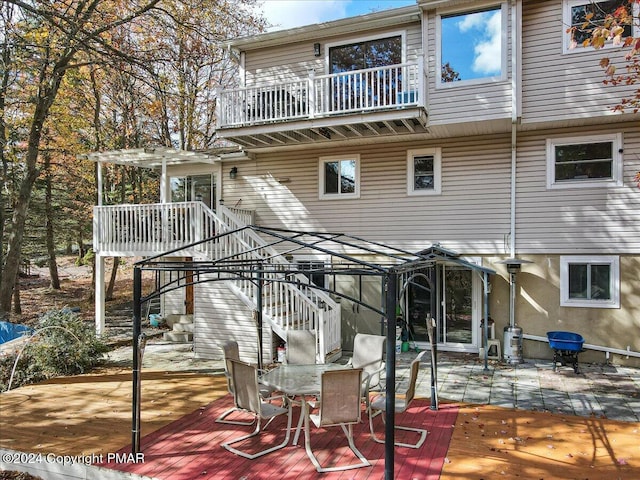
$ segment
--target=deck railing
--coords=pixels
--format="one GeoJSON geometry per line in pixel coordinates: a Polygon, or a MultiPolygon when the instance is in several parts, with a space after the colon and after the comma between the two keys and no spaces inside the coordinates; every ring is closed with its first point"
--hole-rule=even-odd
{"type": "MultiPolygon", "coordinates": [[[[134,205],[94,206],[94,249],[103,256],[148,256],[174,250],[184,249],[182,254],[211,260],[225,258],[237,260],[248,260],[246,268],[251,268],[256,259],[270,265],[262,295],[263,312],[279,335],[286,337],[286,331],[293,329],[306,329],[316,332],[320,347],[320,360],[324,361],[326,354],[340,347],[340,306],[327,294],[304,284],[307,279],[303,274],[291,273],[291,266],[273,247],[267,246],[265,241],[253,230],[242,228],[253,222],[253,211],[229,208],[221,205],[215,213],[200,202],[181,202],[177,203],[134,205]],[[213,241],[198,242],[218,235],[236,230],[235,234],[222,236],[213,241]],[[292,283],[280,282],[286,275],[292,283]]],[[[257,291],[252,278],[252,272],[248,272],[244,279],[230,281],[233,290],[254,308],[258,305],[257,291]]]]}
{"type": "Polygon", "coordinates": [[[217,116],[220,128],[257,124],[266,122],[285,121],[359,112],[373,111],[419,105],[423,103],[422,94],[424,87],[423,63],[421,59],[417,62],[392,65],[381,67],[316,76],[312,71],[308,78],[265,85],[259,85],[243,88],[223,90],[218,93],[218,107],[217,116]]]}

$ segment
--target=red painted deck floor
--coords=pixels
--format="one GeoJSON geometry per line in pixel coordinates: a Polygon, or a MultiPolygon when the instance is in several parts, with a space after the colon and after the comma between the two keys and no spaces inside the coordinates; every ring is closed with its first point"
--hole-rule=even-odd
{"type": "MultiPolygon", "coordinates": [[[[328,480],[345,479],[384,479],[384,446],[371,440],[367,418],[364,414],[362,423],[354,427],[355,444],[373,466],[339,472],[317,473],[305,452],[303,434],[297,446],[290,444],[286,447],[254,460],[245,459],[224,449],[220,443],[254,430],[250,427],[214,423],[215,419],[232,404],[232,396],[226,395],[205,407],[185,416],[140,440],[145,463],[131,464],[104,464],[107,468],[125,471],[160,479],[180,480],[209,479],[249,480],[274,478],[279,480],[320,478],[328,480]]],[[[420,449],[396,448],[394,472],[397,479],[422,480],[439,478],[457,417],[458,406],[449,404],[440,404],[438,412],[430,410],[428,400],[415,400],[408,412],[396,416],[396,424],[420,426],[430,432],[420,449]]],[[[344,465],[355,461],[341,428],[319,429],[311,426],[311,440],[313,451],[322,463],[344,465]]],[[[286,416],[279,416],[257,438],[235,445],[239,448],[253,451],[283,441],[286,427],[286,416]]],[[[415,433],[397,431],[396,440],[415,441],[415,433]]],[[[375,419],[376,431],[382,436],[384,428],[380,416],[375,419]]],[[[292,439],[300,409],[294,407],[292,439]]],[[[130,453],[130,446],[121,451],[130,453]]]]}

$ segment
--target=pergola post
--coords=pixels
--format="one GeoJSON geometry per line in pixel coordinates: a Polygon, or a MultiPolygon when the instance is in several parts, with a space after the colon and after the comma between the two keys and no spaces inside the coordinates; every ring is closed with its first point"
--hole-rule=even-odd
{"type": "Polygon", "coordinates": [[[385,304],[387,341],[386,356],[386,373],[385,440],[385,480],[393,480],[394,476],[395,430],[395,376],[396,354],[395,346],[397,293],[398,274],[393,270],[386,275],[385,290],[385,304]]]}
{"type": "Polygon", "coordinates": [[[142,277],[140,267],[136,266],[133,272],[133,323],[132,344],[133,356],[132,361],[133,365],[132,372],[132,381],[133,385],[132,398],[132,453],[136,454],[140,452],[140,442],[141,434],[140,430],[141,420],[141,371],[142,357],[140,349],[141,331],[141,309],[142,277]]]}

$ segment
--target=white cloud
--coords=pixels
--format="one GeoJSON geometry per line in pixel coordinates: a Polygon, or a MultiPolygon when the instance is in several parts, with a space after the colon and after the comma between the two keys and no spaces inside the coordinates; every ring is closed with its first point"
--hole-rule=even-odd
{"type": "Polygon", "coordinates": [[[496,11],[484,22],[484,28],[483,39],[474,48],[475,56],[472,67],[474,71],[484,74],[493,74],[501,72],[502,48],[502,24],[500,11],[496,11]]]}
{"type": "Polygon", "coordinates": [[[268,31],[272,31],[319,23],[346,17],[346,6],[344,1],[332,0],[264,0],[261,5],[261,9],[265,17],[272,26],[268,31]]]}

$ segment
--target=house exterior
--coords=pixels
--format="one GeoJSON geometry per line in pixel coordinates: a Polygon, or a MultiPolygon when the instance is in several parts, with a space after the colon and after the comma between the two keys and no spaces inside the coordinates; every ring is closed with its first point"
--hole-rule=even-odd
{"type": "MultiPolygon", "coordinates": [[[[259,225],[305,231],[341,232],[416,253],[435,245],[455,252],[467,261],[496,271],[487,286],[473,270],[450,264],[439,265],[435,284],[418,275],[402,292],[403,313],[409,324],[409,340],[424,348],[429,344],[423,319],[430,311],[436,320],[438,349],[476,353],[482,346],[481,320],[489,313],[497,340],[510,340],[502,332],[513,323],[522,329],[522,347],[526,358],[551,358],[546,332],[560,330],[582,334],[586,350],[579,360],[640,365],[640,191],[633,178],[640,169],[640,115],[611,111],[634,87],[603,85],[599,59],[606,54],[620,63],[625,53],[613,45],[601,50],[580,46],[580,33],[570,33],[567,26],[581,24],[592,3],[609,10],[617,3],[576,0],[417,0],[416,5],[330,22],[228,41],[228,46],[240,67],[240,87],[218,92],[218,136],[238,146],[238,150],[202,153],[194,163],[164,155],[162,203],[178,198],[178,191],[186,192],[181,200],[199,202],[198,187],[207,207],[259,225]],[[507,272],[508,259],[522,265],[516,275],[507,272]],[[466,42],[468,32],[476,33],[479,40],[466,42]],[[487,306],[481,299],[484,290],[490,291],[487,306]]],[[[223,335],[252,329],[251,310],[231,288],[198,285],[195,297],[196,354],[216,355],[216,343],[223,335]]],[[[348,350],[355,332],[380,332],[380,317],[343,298],[336,303],[340,347],[348,350]]],[[[382,285],[370,279],[344,280],[317,275],[312,280],[375,303],[382,285]]],[[[289,257],[304,270],[332,263],[335,258],[310,252],[289,257]]],[[[164,298],[164,313],[185,313],[184,292],[164,298]]],[[[266,355],[273,355],[278,341],[267,340],[266,355]]],[[[147,252],[129,250],[130,254],[160,253],[156,245],[147,252]]],[[[97,254],[124,254],[117,248],[97,254]]]]}

